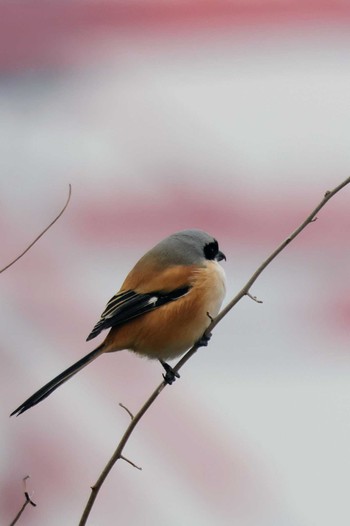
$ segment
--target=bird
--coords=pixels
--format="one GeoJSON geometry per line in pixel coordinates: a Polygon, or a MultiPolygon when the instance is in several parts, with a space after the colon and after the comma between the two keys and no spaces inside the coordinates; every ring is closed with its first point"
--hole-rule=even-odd
{"type": "Polygon", "coordinates": [[[18,416],[43,400],[70,378],[102,354],[126,349],[152,359],[158,359],[165,370],[164,381],[170,385],[179,375],[167,362],[183,354],[194,345],[207,345],[209,336],[205,332],[213,318],[219,313],[226,292],[226,279],[224,270],[219,262],[227,258],[220,250],[217,240],[206,232],[196,229],[189,229],[174,233],[164,239],[143,255],[128,274],[120,289],[108,302],[98,321],[88,336],[87,341],[93,339],[106,329],[110,329],[104,340],[99,346],[65,370],[37,391],[10,414],[18,416]]]}

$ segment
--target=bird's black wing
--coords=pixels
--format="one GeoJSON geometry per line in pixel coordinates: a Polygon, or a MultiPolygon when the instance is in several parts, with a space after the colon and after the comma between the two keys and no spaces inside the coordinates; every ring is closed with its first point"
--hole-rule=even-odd
{"type": "Polygon", "coordinates": [[[188,293],[190,286],[184,286],[169,292],[164,292],[160,291],[141,294],[133,291],[122,291],[113,296],[107,304],[99,320],[87,338],[87,342],[97,336],[102,330],[116,326],[126,322],[134,318],[151,311],[165,304],[178,299],[188,293]]]}

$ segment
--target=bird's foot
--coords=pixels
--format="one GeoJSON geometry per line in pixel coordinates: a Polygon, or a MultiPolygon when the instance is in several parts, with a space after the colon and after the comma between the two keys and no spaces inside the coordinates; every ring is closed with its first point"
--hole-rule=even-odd
{"type": "Polygon", "coordinates": [[[180,378],[180,374],[176,371],[167,363],[162,360],[159,360],[166,372],[162,375],[164,379],[165,382],[169,385],[170,385],[177,379],[175,378],[180,378]]]}
{"type": "Polygon", "coordinates": [[[196,342],[196,346],[198,347],[207,346],[210,339],[212,335],[212,333],[204,333],[202,337],[196,342]]]}

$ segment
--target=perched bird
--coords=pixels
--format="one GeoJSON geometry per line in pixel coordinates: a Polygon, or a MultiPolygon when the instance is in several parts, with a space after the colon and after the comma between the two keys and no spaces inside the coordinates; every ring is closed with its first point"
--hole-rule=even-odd
{"type": "Polygon", "coordinates": [[[93,339],[104,329],[111,329],[102,344],[45,385],[18,407],[11,415],[20,414],[43,400],[62,384],[84,367],[102,354],[126,349],[150,358],[158,359],[166,370],[165,381],[170,384],[178,375],[166,361],[184,353],[196,343],[204,346],[207,341],[201,339],[212,318],[218,314],[225,294],[225,272],[217,262],[227,258],[219,249],[218,242],[210,235],[200,230],[191,229],[174,233],[157,244],[140,259],[127,276],[119,291],[108,302],[99,320],[87,338],[87,341],[93,339]]]}

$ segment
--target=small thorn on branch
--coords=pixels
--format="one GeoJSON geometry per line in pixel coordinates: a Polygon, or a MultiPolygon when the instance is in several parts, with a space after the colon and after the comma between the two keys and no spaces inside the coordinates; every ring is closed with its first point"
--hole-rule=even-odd
{"type": "Polygon", "coordinates": [[[142,467],[138,466],[130,460],[122,455],[120,455],[120,459],[124,460],[125,461],[134,467],[139,470],[142,470],[142,467]]]}
{"type": "Polygon", "coordinates": [[[248,292],[245,294],[251,299],[257,303],[262,304],[263,302],[263,301],[258,299],[257,297],[252,295],[248,292]]]}
{"type": "Polygon", "coordinates": [[[122,408],[127,412],[131,419],[132,420],[134,419],[134,415],[133,414],[126,406],[121,403],[119,403],[119,406],[122,408]]]}
{"type": "Polygon", "coordinates": [[[318,218],[316,215],[313,219],[312,218],[310,222],[314,222],[318,220],[318,218]]]}
{"type": "Polygon", "coordinates": [[[213,318],[208,311],[206,314],[210,320],[212,323],[214,319],[213,318]]]}

